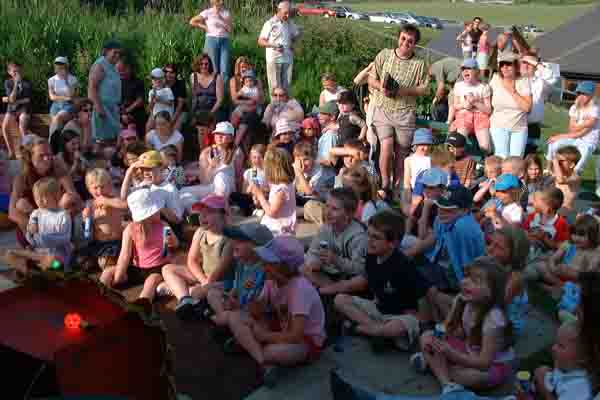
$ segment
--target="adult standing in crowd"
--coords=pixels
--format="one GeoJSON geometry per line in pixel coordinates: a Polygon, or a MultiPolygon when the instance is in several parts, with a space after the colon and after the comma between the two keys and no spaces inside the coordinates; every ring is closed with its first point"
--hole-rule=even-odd
{"type": "Polygon", "coordinates": [[[471,35],[471,39],[473,50],[473,59],[477,55],[479,42],[480,38],[482,34],[482,29],[481,31],[480,26],[482,22],[482,18],[480,17],[474,17],[471,24],[471,29],[469,33],[470,37],[471,35]]]}
{"type": "Polygon", "coordinates": [[[183,124],[186,120],[187,116],[186,109],[187,92],[185,82],[181,79],[178,78],[178,72],[176,64],[172,63],[164,65],[163,70],[165,74],[165,78],[166,86],[170,88],[175,98],[175,113],[172,119],[174,122],[174,129],[180,131],[183,124]]]}
{"type": "Polygon", "coordinates": [[[541,136],[541,124],[544,119],[544,115],[545,103],[552,93],[552,86],[546,81],[536,74],[538,67],[544,68],[536,57],[528,55],[522,57],[520,65],[521,72],[521,76],[530,80],[531,88],[532,103],[531,110],[528,116],[528,136],[525,154],[533,154],[537,153],[539,143],[541,136]]]}
{"type": "Polygon", "coordinates": [[[190,78],[192,87],[192,110],[194,114],[198,112],[209,112],[215,115],[222,104],[224,97],[224,84],[222,76],[215,72],[213,64],[210,57],[206,54],[202,54],[193,61],[192,68],[192,73],[190,78]]]}
{"type": "Polygon", "coordinates": [[[383,49],[376,57],[374,67],[370,72],[369,85],[376,89],[370,105],[374,107],[373,118],[373,125],[381,145],[381,151],[379,160],[382,182],[382,187],[386,192],[386,196],[391,197],[394,185],[391,179],[392,162],[395,157],[394,181],[399,184],[403,178],[403,171],[404,159],[409,153],[415,128],[416,118],[416,98],[423,95],[427,92],[429,81],[425,60],[416,55],[414,49],[420,38],[420,30],[413,25],[404,25],[400,30],[398,37],[398,47],[394,49],[383,49]]]}
{"type": "Polygon", "coordinates": [[[490,132],[493,144],[495,155],[504,158],[511,156],[523,157],[527,141],[527,134],[528,114],[531,110],[532,104],[531,86],[528,78],[521,77],[518,60],[515,54],[509,52],[498,59],[499,71],[491,78],[490,85],[492,92],[492,105],[493,109],[490,120],[490,132]]]}
{"type": "Polygon", "coordinates": [[[304,116],[304,110],[297,100],[289,97],[288,91],[284,88],[276,87],[272,90],[271,97],[272,101],[266,108],[263,117],[263,123],[274,132],[278,121],[281,119],[285,119],[291,124],[300,129],[304,116]]]}
{"type": "Polygon", "coordinates": [[[452,122],[449,108],[452,106],[453,98],[452,94],[454,85],[461,76],[461,71],[462,61],[453,57],[445,57],[431,64],[429,71],[430,77],[435,77],[436,89],[432,106],[432,117],[435,121],[444,122],[452,122]]]}
{"type": "Polygon", "coordinates": [[[291,9],[291,3],[288,1],[283,1],[278,4],[276,14],[264,23],[258,39],[258,45],[266,49],[266,66],[269,90],[273,91],[275,87],[281,87],[289,91],[292,80],[293,63],[294,51],[293,47],[300,35],[298,28],[293,22],[289,21],[291,9]]]}
{"type": "Polygon", "coordinates": [[[229,11],[224,8],[223,0],[210,0],[211,7],[202,11],[201,13],[190,20],[190,25],[196,28],[202,29],[206,32],[204,49],[204,52],[208,54],[211,59],[216,72],[222,76],[224,81],[227,82],[230,75],[229,71],[230,53],[231,44],[230,39],[230,35],[232,31],[232,17],[229,11]]]}
{"type": "Polygon", "coordinates": [[[102,56],[96,60],[92,67],[89,75],[88,90],[88,98],[93,102],[94,106],[92,117],[92,139],[97,142],[106,142],[110,143],[115,141],[120,131],[120,106],[122,91],[120,75],[117,71],[116,66],[120,58],[122,50],[120,43],[114,40],[109,40],[103,47],[102,52],[102,56]]]}
{"type": "Polygon", "coordinates": [[[146,115],[144,106],[145,90],[143,81],[135,76],[134,65],[129,61],[122,57],[117,64],[117,69],[121,79],[121,117],[126,126],[133,122],[136,126],[136,130],[138,137],[142,137],[144,133],[146,115]]]}

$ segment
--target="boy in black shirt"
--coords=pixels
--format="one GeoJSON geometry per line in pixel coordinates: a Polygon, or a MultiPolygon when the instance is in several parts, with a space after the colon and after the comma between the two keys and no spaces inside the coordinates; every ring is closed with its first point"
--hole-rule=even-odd
{"type": "Polygon", "coordinates": [[[5,116],[2,125],[2,132],[8,151],[9,158],[13,158],[17,154],[17,149],[9,135],[8,128],[11,123],[17,124],[20,135],[23,137],[27,134],[31,112],[32,86],[31,82],[22,77],[22,64],[11,60],[7,65],[7,72],[10,78],[4,81],[4,95],[2,98],[2,102],[7,104],[5,116]]]}
{"type": "Polygon", "coordinates": [[[383,210],[369,219],[368,232],[368,250],[365,273],[349,280],[338,282],[340,291],[348,293],[358,292],[367,289],[374,295],[375,301],[345,294],[338,294],[334,301],[336,309],[347,318],[356,324],[356,331],[361,334],[375,338],[391,339],[398,348],[408,350],[419,334],[419,323],[416,317],[419,299],[426,295],[429,285],[420,274],[416,265],[399,250],[405,227],[404,217],[393,210],[383,210]]]}

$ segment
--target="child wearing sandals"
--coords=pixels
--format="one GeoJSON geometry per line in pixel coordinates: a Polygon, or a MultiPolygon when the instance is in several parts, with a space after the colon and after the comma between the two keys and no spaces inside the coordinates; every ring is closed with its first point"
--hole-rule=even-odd
{"type": "Polygon", "coordinates": [[[157,193],[147,188],[143,188],[134,192],[127,197],[127,203],[131,212],[132,222],[124,229],[120,253],[116,266],[106,268],[100,276],[100,281],[110,288],[124,283],[137,284],[143,284],[143,288],[139,296],[140,303],[147,304],[151,302],[155,296],[156,288],[163,280],[161,273],[163,267],[172,260],[173,251],[178,247],[179,242],[167,224],[161,220],[160,213],[165,204],[157,193]]]}
{"type": "Polygon", "coordinates": [[[238,311],[233,312],[230,318],[230,327],[236,340],[257,362],[263,370],[264,385],[271,387],[275,384],[280,366],[290,367],[316,360],[320,355],[326,338],[324,308],[317,290],[299,273],[299,267],[304,263],[304,248],[301,242],[290,236],[279,236],[264,246],[254,248],[257,256],[262,260],[267,279],[259,299],[249,305],[249,315],[238,311]],[[266,313],[269,306],[273,313],[266,313]]]}
{"type": "Polygon", "coordinates": [[[422,353],[417,353],[411,357],[411,362],[416,369],[423,372],[429,367],[442,385],[453,382],[474,390],[490,389],[499,386],[512,377],[515,354],[511,345],[512,327],[505,313],[505,295],[507,275],[496,261],[485,256],[474,261],[466,270],[466,276],[462,283],[461,294],[456,299],[445,323],[445,335],[428,331],[421,336],[421,345],[422,353]]]}

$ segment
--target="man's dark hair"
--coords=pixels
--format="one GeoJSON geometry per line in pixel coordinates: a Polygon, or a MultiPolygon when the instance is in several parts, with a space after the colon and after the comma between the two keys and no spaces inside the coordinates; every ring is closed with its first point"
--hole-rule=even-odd
{"type": "Polygon", "coordinates": [[[406,33],[414,36],[415,38],[415,44],[419,43],[421,36],[420,30],[415,25],[409,24],[403,24],[400,29],[398,33],[398,37],[399,39],[401,33],[406,33]]]}
{"type": "Polygon", "coordinates": [[[390,209],[386,209],[378,212],[369,219],[368,225],[384,234],[387,241],[400,241],[403,239],[405,228],[405,218],[402,214],[390,209]]]}
{"type": "Polygon", "coordinates": [[[347,90],[343,90],[338,96],[338,100],[336,101],[340,104],[351,104],[356,105],[356,98],[352,92],[353,91],[347,90]]]}
{"type": "Polygon", "coordinates": [[[480,22],[484,20],[480,17],[478,16],[477,16],[472,19],[474,20],[472,21],[479,20],[480,22]]]}

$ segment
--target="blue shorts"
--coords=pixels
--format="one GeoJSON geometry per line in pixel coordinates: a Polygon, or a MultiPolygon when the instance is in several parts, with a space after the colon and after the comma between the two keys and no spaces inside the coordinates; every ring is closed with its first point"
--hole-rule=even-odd
{"type": "Polygon", "coordinates": [[[10,198],[10,194],[0,193],[0,212],[7,213],[8,213],[9,207],[10,198]]]}
{"type": "Polygon", "coordinates": [[[50,111],[51,116],[55,116],[61,112],[67,112],[71,113],[74,111],[74,107],[72,103],[67,101],[56,101],[51,104],[50,111]]]}

